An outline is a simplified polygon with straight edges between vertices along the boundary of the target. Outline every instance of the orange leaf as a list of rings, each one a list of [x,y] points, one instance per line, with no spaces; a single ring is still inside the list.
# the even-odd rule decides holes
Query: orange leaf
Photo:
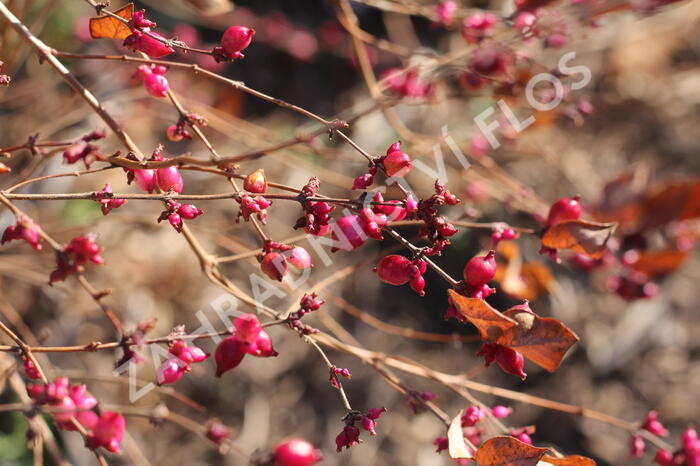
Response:
[[[598,223],[574,220],[562,222],[547,229],[542,236],[541,241],[543,246],[554,249],[570,249],[596,259],[600,258],[604,250],[606,244],[616,228],[616,224],[612,223]]]
[[[103,16],[95,18],[90,18],[89,25],[90,34],[92,38],[101,38],[124,39],[131,34],[131,30],[126,24],[115,18],[110,16]],[[131,20],[134,9],[133,3],[130,3],[113,13],[127,20]]]
[[[663,225],[675,220],[685,220],[694,218],[700,215],[700,179],[671,182],[655,188],[642,202],[640,217],[642,222],[640,229],[647,229]]]
[[[545,454],[548,450],[545,448],[537,448],[522,442],[510,436],[499,436],[488,439],[476,452],[475,459],[479,466],[536,466],[538,462]]]
[[[651,278],[664,275],[670,273],[682,265],[688,257],[690,251],[681,251],[673,249],[657,251],[650,252],[646,251],[640,252],[638,258],[630,264],[633,269],[644,273]]]
[[[557,458],[547,455],[542,458],[542,463],[549,465],[560,466],[595,466],[596,462],[589,458],[583,456],[575,455],[568,456],[561,458]]]
[[[494,340],[503,335],[505,331],[517,325],[517,322],[506,316],[492,307],[482,299],[465,297],[450,289],[448,293],[451,301],[459,313],[470,321],[479,331],[483,340]]]
[[[511,348],[521,353],[528,359],[549,371],[553,371],[558,367],[568,350],[579,340],[578,336],[562,323],[555,318],[542,318],[531,312],[514,308],[503,312],[504,315],[519,323],[517,326],[511,328],[494,342]]]

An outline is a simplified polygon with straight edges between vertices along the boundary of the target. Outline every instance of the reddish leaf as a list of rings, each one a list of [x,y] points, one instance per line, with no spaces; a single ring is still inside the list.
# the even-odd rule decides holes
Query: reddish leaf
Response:
[[[644,251],[640,252],[638,258],[630,263],[631,268],[644,273],[651,278],[668,274],[680,267],[688,257],[690,251],[681,251],[672,249],[657,251],[650,252]]]
[[[616,228],[616,224],[588,222],[575,220],[562,222],[547,229],[542,236],[541,241],[543,246],[554,249],[569,249],[596,259],[600,258],[605,248],[607,242]]]
[[[479,331],[483,340],[494,340],[503,335],[505,331],[517,325],[517,322],[507,317],[502,313],[491,307],[488,303],[481,299],[465,297],[452,290],[448,290],[449,296],[452,303],[459,313],[470,321]]]
[[[596,462],[589,458],[583,456],[575,455],[568,456],[561,458],[557,458],[547,455],[545,455],[542,459],[541,465],[545,464],[549,465],[560,466],[595,466]]]
[[[517,322],[517,326],[511,328],[494,342],[511,348],[521,353],[528,359],[549,371],[553,371],[558,367],[568,350],[579,340],[578,336],[562,323],[555,318],[542,318],[531,312],[518,309],[510,309],[503,314]]]
[[[685,220],[694,218],[700,215],[700,180],[694,179],[678,182],[673,182],[662,185],[651,191],[642,202],[640,217],[641,221],[640,230],[648,229],[663,225],[675,220]]]
[[[538,462],[545,454],[548,450],[545,448],[537,448],[522,442],[510,436],[499,436],[488,439],[476,452],[475,459],[479,466],[536,466]]]
[[[131,34],[130,28],[123,22],[111,16],[102,16],[95,18],[91,18],[89,22],[89,29],[92,38],[99,38],[124,39]],[[132,18],[134,8],[133,3],[130,3],[113,13],[127,20]]]

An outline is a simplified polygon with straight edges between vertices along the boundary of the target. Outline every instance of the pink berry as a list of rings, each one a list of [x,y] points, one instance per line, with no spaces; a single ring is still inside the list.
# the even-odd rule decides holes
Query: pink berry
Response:
[[[406,284],[411,278],[411,268],[412,264],[410,260],[403,256],[397,255],[390,255],[385,257],[380,261],[375,270],[380,279],[385,282],[397,286]]]
[[[155,170],[151,169],[136,169],[132,170],[137,186],[144,191],[149,193],[153,192],[156,188],[156,174]]]
[[[166,192],[171,190],[178,193],[182,192],[184,184],[183,179],[178,167],[170,166],[171,167],[161,168],[156,170],[156,178],[159,188]]]
[[[424,287],[425,289],[425,280],[422,275],[416,275],[411,278],[409,284],[412,290],[413,290],[421,296],[425,295]]]
[[[235,335],[239,339],[245,342],[251,343],[256,340],[262,330],[262,326],[259,320],[254,314],[246,313],[236,318],[233,323],[236,331]]]
[[[261,269],[270,279],[281,281],[288,271],[288,268],[283,255],[277,252],[270,252],[265,254],[261,262]]]
[[[580,197],[578,196],[568,198],[562,198],[553,203],[549,211],[546,225],[551,226],[566,221],[579,219],[582,213],[582,207],[579,201]]]
[[[658,412],[654,410],[648,412],[643,425],[643,428],[648,431],[655,435],[660,436],[667,436],[668,432],[662,423],[658,419]]]
[[[660,466],[674,466],[673,454],[669,451],[664,449],[659,449],[655,455],[654,460],[655,463]]]
[[[157,380],[159,385],[165,385],[174,383],[180,379],[184,374],[184,363],[179,362],[177,357],[171,357],[161,364],[157,371]]]
[[[153,58],[159,58],[174,53],[175,50],[156,39],[139,30],[133,30],[132,34],[125,39],[123,45],[146,54]],[[158,34],[147,30],[150,28],[143,28],[144,31],[148,31],[152,35],[159,38],[163,38]]]
[[[321,458],[320,452],[308,441],[298,438],[293,438],[284,441],[276,446],[274,452],[275,466],[310,466],[316,464]]]
[[[629,453],[630,457],[635,458],[641,458],[644,454],[646,447],[646,445],[642,437],[637,434],[633,434],[630,440],[630,449]]]
[[[215,360],[217,368],[216,373],[216,377],[220,377],[224,373],[238,366],[242,360],[246,353],[245,348],[246,344],[234,336],[229,336],[220,342],[215,351]]]
[[[183,219],[193,219],[202,214],[203,212],[195,206],[191,204],[185,204],[178,207],[177,212]]]
[[[463,277],[467,285],[473,288],[478,288],[492,280],[496,273],[495,251],[490,251],[484,256],[475,256],[467,263],[463,270]]]
[[[253,29],[243,26],[231,26],[224,33],[221,40],[221,44],[225,52],[232,58],[239,58],[243,56],[240,52],[249,46],[255,33]]]
[[[435,12],[438,17],[440,23],[444,26],[450,26],[454,19],[454,15],[458,8],[457,3],[451,0],[444,0],[435,8]]]
[[[364,243],[367,237],[361,221],[358,215],[349,215],[340,218],[333,224],[332,228],[333,250],[341,249],[348,251],[358,248]]]
[[[274,350],[273,346],[272,341],[268,333],[262,330],[255,339],[252,343],[246,345],[246,349],[245,350],[247,353],[257,357],[270,357],[277,356],[278,353]]]
[[[384,158],[382,163],[386,171],[387,175],[391,177],[395,176],[402,177],[408,174],[412,167],[412,162],[410,156],[404,152],[398,150],[391,152]]]
[[[223,445],[226,440],[231,436],[231,432],[229,428],[219,422],[214,421],[208,425],[206,433],[206,437],[214,443],[219,446]]]
[[[512,411],[512,409],[508,407],[500,405],[498,405],[491,408],[491,411],[494,417],[501,419],[506,417],[510,415]]]
[[[286,261],[295,267],[299,269],[305,269],[313,267],[312,259],[309,253],[304,248],[300,247],[295,247],[290,250],[285,252],[284,254]]]
[[[113,453],[120,453],[119,445],[124,435],[125,427],[125,421],[122,415],[111,411],[106,411],[101,414],[99,419],[87,439],[87,444],[92,448],[102,447]]]
[[[480,407],[476,406],[469,406],[462,416],[461,421],[462,427],[470,427],[476,425],[484,416],[484,412]]]

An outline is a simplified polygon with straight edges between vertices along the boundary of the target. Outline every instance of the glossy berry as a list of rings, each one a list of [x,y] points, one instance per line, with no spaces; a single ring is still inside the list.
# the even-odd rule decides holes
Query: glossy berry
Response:
[[[156,178],[159,188],[164,191],[173,191],[177,193],[181,193],[183,189],[184,183],[183,179],[178,167],[170,166],[171,167],[161,168],[156,170]]]
[[[310,466],[316,464],[321,458],[320,452],[310,443],[304,439],[296,438],[292,438],[282,442],[275,447],[273,455],[274,456],[275,466]]]
[[[216,377],[220,377],[223,373],[236,367],[240,364],[246,354],[245,347],[245,343],[234,336],[229,336],[223,340],[217,347],[215,351],[216,373]]]
[[[476,425],[484,416],[484,412],[480,407],[476,406],[469,406],[465,411],[461,419],[461,423],[462,427],[470,427]]]
[[[486,367],[490,366],[491,363],[495,361],[501,368],[504,372],[519,376],[524,381],[527,374],[523,372],[524,364],[524,358],[522,354],[508,347],[495,343],[487,343],[483,344],[479,351],[476,354],[484,357]]]
[[[181,368],[182,364],[176,357],[171,357],[162,363],[157,370],[157,379],[158,385],[163,385],[172,384],[179,380],[184,374],[184,372]]]
[[[300,247],[295,247],[290,250],[284,252],[285,259],[288,263],[301,270],[313,267],[312,259],[309,253],[304,248]]]
[[[269,252],[263,256],[260,264],[261,266],[261,270],[269,277],[274,280],[281,281],[288,271],[288,267],[286,263],[284,255],[277,252]]]
[[[364,230],[362,223],[358,215],[350,215],[339,218],[332,227],[333,250],[341,249],[348,251],[358,248],[366,241],[367,235]]]
[[[467,263],[463,270],[463,277],[466,284],[473,288],[477,288],[481,287],[493,279],[496,273],[495,251],[490,251],[484,256],[475,256]]]
[[[246,176],[244,180],[243,187],[248,192],[261,194],[266,192],[268,187],[266,178],[265,173],[263,169],[259,169]]]
[[[570,198],[562,198],[553,203],[549,211],[546,223],[547,226],[555,225],[564,221],[576,220],[579,219],[582,214],[582,207],[579,201],[580,197],[578,195]]]
[[[241,51],[249,46],[255,33],[253,29],[243,26],[231,26],[224,33],[221,40],[221,45],[225,53],[232,59],[244,57]]]
[[[375,271],[380,279],[385,282],[390,284],[399,286],[408,283],[411,278],[411,261],[404,256],[396,255],[390,255],[383,258],[376,267]]]
[[[630,447],[629,454],[631,458],[641,458],[644,454],[646,448],[646,444],[641,436],[637,434],[633,434],[630,440]]]
[[[657,436],[663,437],[668,435],[668,432],[664,425],[659,421],[658,416],[658,411],[652,410],[647,413],[643,426],[644,429]]]
[[[156,177],[156,171],[152,169],[136,169],[132,171],[137,186],[144,191],[151,193],[155,190],[157,186]]]
[[[147,31],[152,35],[156,37],[154,38],[139,30],[133,30],[131,35],[125,38],[123,45],[136,51],[140,51],[152,58],[159,58],[174,53],[175,50],[156,39],[156,38],[164,39],[163,37],[158,34],[148,30],[148,28],[143,28],[143,31]]]
[[[498,405],[491,408],[492,415],[497,418],[500,419],[504,418],[510,415],[512,411],[512,408],[500,405]]]
[[[87,443],[90,448],[102,447],[113,453],[120,453],[119,445],[124,435],[125,429],[125,421],[122,415],[111,411],[104,411],[101,415],[94,427],[92,431],[87,438]]]
[[[167,70],[164,66],[142,65],[138,67],[134,76],[139,77],[143,82],[144,86],[149,94],[154,97],[161,98],[166,97],[169,90],[169,84],[167,79],[164,75]]]
[[[412,162],[409,155],[399,149],[389,152],[383,160],[382,163],[388,176],[393,177],[393,176],[402,177],[408,174],[412,167]]]

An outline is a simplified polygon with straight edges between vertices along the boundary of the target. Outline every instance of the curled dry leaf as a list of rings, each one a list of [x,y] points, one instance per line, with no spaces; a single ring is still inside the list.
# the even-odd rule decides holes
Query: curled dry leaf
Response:
[[[89,25],[90,34],[92,38],[99,38],[124,39],[131,34],[130,28],[123,22],[111,16],[102,16],[95,18],[90,18]],[[127,20],[131,20],[133,15],[134,7],[133,3],[130,3],[113,13]]]
[[[595,466],[597,462],[587,457],[577,455],[573,455],[560,458],[557,458],[547,455],[546,454],[538,464],[538,466]]]
[[[458,414],[451,421],[448,431],[448,451],[451,458],[456,459],[469,459],[473,458],[471,451],[464,441],[464,435],[461,423],[461,419],[463,412],[461,409]]]
[[[505,315],[518,322],[518,325],[510,329],[495,341],[497,343],[509,347],[521,353],[528,359],[551,372],[557,368],[568,351],[579,339],[577,335],[557,319],[540,317],[531,312],[518,309],[512,309],[504,312]]]
[[[476,326],[483,340],[494,342],[518,351],[525,357],[549,371],[553,371],[558,367],[566,353],[579,339],[577,335],[557,319],[540,317],[533,313],[519,309],[513,308],[502,313],[493,308],[482,299],[464,297],[452,290],[448,290],[449,297],[458,312]]]
[[[548,450],[544,448],[535,447],[522,442],[510,436],[496,436],[485,441],[476,452],[474,458],[479,466],[536,466],[540,460]]]
[[[574,220],[559,223],[545,230],[541,238],[542,246],[553,249],[569,249],[596,259],[601,257],[607,242],[614,232],[616,227],[616,223],[602,223]]]
[[[453,290],[448,290],[449,298],[459,313],[470,321],[478,330],[483,340],[494,340],[500,337],[509,329],[516,326],[517,322],[493,308],[485,301],[481,299],[464,297]]]

